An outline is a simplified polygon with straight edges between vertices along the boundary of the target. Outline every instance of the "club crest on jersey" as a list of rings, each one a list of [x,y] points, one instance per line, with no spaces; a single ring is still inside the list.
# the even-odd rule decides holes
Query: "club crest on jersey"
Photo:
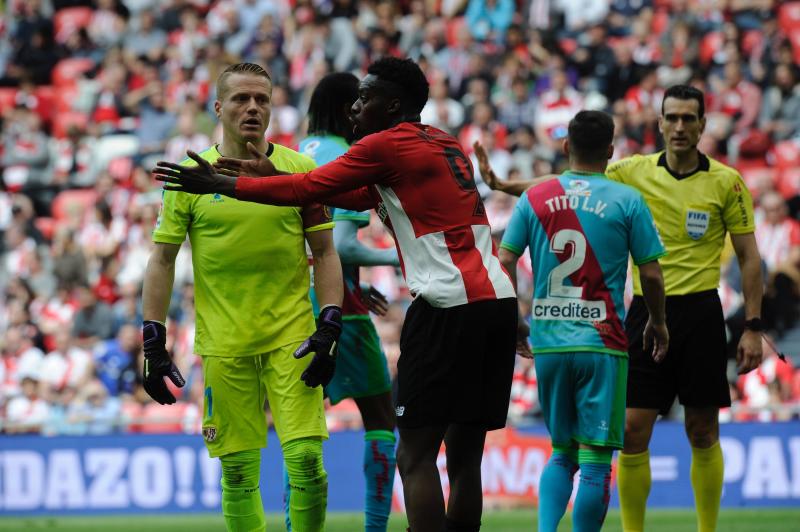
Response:
[[[217,428],[214,426],[204,426],[202,429],[202,433],[204,438],[208,443],[212,442],[216,439],[217,433]]]
[[[685,224],[685,228],[688,235],[694,240],[702,238],[707,231],[709,226],[711,214],[707,211],[688,209],[686,213]]]
[[[589,188],[590,184],[587,180],[578,179],[574,179],[569,181],[569,189],[565,191],[567,195],[591,196],[591,191],[586,190]]]

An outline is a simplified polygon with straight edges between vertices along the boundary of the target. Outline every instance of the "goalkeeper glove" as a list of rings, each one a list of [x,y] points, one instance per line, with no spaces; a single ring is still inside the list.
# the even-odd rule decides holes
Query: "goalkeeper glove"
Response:
[[[302,358],[312,352],[316,353],[311,362],[301,376],[301,380],[309,387],[324,386],[328,384],[334,375],[337,350],[337,344],[342,328],[342,311],[340,307],[333,305],[322,308],[317,324],[317,330],[293,353],[296,359]]]
[[[143,382],[145,391],[156,401],[161,404],[173,404],[177,400],[165,385],[164,376],[168,377],[176,386],[181,387],[185,386],[185,381],[166,350],[166,329],[164,325],[156,321],[145,320],[143,324],[144,369]]]

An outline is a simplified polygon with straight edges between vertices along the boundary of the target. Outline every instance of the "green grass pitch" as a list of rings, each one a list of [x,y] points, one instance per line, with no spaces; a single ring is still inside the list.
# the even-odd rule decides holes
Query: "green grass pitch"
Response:
[[[183,532],[225,532],[225,526],[221,515],[216,514],[163,515],[141,515],[82,517],[13,518],[0,517],[0,530],[7,532],[30,532],[42,530],[69,532]],[[722,510],[718,530],[728,532],[759,532],[768,530],[772,532],[797,532],[800,528],[800,509],[750,509]],[[482,530],[489,532],[530,532],[536,530],[535,510],[514,510],[510,511],[489,511],[484,514]],[[695,532],[694,512],[690,510],[649,510],[647,516],[647,532]],[[357,532],[363,529],[363,516],[356,513],[333,513],[328,515],[326,532]],[[610,532],[617,532],[622,530],[618,511],[610,511],[603,530]],[[267,518],[267,532],[283,530],[283,515],[269,514]],[[388,530],[392,532],[405,532],[405,516],[393,514]],[[559,530],[566,532],[571,529],[568,515]]]

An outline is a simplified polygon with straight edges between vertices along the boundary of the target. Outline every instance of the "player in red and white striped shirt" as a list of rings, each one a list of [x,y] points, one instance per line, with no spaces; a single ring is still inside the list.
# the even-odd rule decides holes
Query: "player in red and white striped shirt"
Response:
[[[192,168],[161,162],[155,171],[158,179],[178,185],[164,187],[200,194],[215,192],[246,200],[277,205],[301,205],[314,201],[352,210],[375,209],[394,234],[406,281],[415,299],[407,314],[401,338],[401,355],[398,365],[397,417],[400,434],[398,457],[411,529],[415,532],[450,530],[479,530],[482,504],[480,465],[486,431],[504,427],[507,414],[517,334],[516,297],[508,275],[500,266],[483,205],[476,188],[471,164],[455,137],[419,122],[419,115],[428,98],[428,83],[414,61],[386,58],[373,62],[359,87],[359,98],[351,108],[355,132],[362,138],[339,158],[306,174],[280,175],[265,156],[250,162],[222,158],[219,163],[226,176],[194,156],[200,166]],[[444,439],[447,448],[450,494],[446,518],[435,457]],[[229,177],[242,174],[275,178]]]

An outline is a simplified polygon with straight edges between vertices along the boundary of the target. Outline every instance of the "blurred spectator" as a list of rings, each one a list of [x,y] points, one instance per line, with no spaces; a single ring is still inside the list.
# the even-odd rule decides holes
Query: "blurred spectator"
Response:
[[[62,327],[53,334],[54,348],[43,357],[39,373],[42,395],[46,400],[51,400],[66,387],[79,388],[86,383],[93,373],[93,365],[91,356],[89,352],[79,347],[69,328]]]
[[[569,85],[566,73],[562,70],[558,70],[553,73],[550,84],[551,88],[540,96],[536,112],[535,129],[537,142],[545,149],[550,159],[555,159],[561,156],[562,141],[566,137],[568,124],[571,119],[583,106],[583,99],[579,93]]]
[[[157,52],[164,49],[167,44],[167,34],[160,28],[156,25],[156,14],[154,10],[145,9],[140,12],[137,19],[128,26],[128,30],[123,42],[123,48],[127,53],[137,57],[144,56],[149,57],[153,52]]]
[[[113,334],[113,316],[110,308],[106,303],[99,301],[93,290],[87,285],[77,287],[78,309],[74,317],[72,332],[75,338],[76,344],[90,350],[100,341],[111,338]]]
[[[165,150],[165,159],[171,161],[181,161],[187,157],[186,153],[189,149],[198,153],[209,146],[211,142],[210,138],[205,134],[197,132],[195,121],[195,115],[190,111],[182,111],[177,118],[177,126],[174,135],[168,140]]]
[[[139,125],[136,130],[136,135],[139,142],[139,152],[146,155],[163,153],[167,141],[176,124],[176,118],[173,112],[167,109],[163,85],[159,83],[154,83],[148,87],[146,96],[140,100],[138,115],[139,115]]]
[[[51,174],[47,171],[50,160],[48,141],[40,117],[25,107],[18,107],[4,123],[0,139],[4,148],[0,164],[3,168],[2,179],[7,188],[15,191],[20,190],[33,201],[38,214],[49,214],[48,205],[54,197],[54,191]]]
[[[442,76],[438,76],[431,84],[429,92],[429,99],[421,113],[421,121],[450,133],[455,134],[464,121],[464,109],[460,102],[454,99],[449,97],[446,77]]]
[[[87,135],[85,128],[77,124],[71,124],[67,126],[66,137],[62,139],[55,139],[52,147],[53,155],[53,166],[52,170],[54,183],[59,187],[74,188],[90,187],[94,184],[95,177],[92,165],[92,157],[94,153],[95,138]]]
[[[196,431],[201,419],[202,382],[193,353],[194,309],[190,242],[183,244],[176,261],[170,345],[177,364],[194,376],[177,409],[153,408],[135,378],[142,362],[136,346],[126,358],[129,332],[141,323],[141,283],[162,193],[148,172],[155,158],[183,159],[186,150],[220,141],[214,118],[215,87],[211,83],[226,66],[244,59],[264,65],[272,76],[274,105],[270,137],[291,146],[300,132],[311,88],[329,70],[352,70],[360,76],[369,61],[382,55],[407,55],[419,61],[432,86],[421,120],[453,133],[471,153],[473,140],[483,139],[502,177],[525,179],[562,170],[561,141],[569,119],[582,107],[611,111],[615,121],[615,159],[663,147],[657,125],[664,88],[684,80],[706,92],[707,125],[699,149],[741,169],[748,183],[763,194],[756,233],[769,275],[763,317],[775,334],[788,334],[798,309],[797,231],[777,190],[798,210],[796,141],[800,136],[800,68],[796,48],[773,0],[725,2],[677,0],[524,0],[405,0],[320,0],[289,3],[270,0],[17,0],[9,2],[0,29],[0,272],[0,409],[19,393],[23,376],[38,378],[44,352],[54,351],[58,332],[83,323],[82,349],[96,348],[98,378],[110,395],[122,393],[122,427],[132,430]],[[53,395],[47,433],[91,431],[87,411],[104,417],[103,397],[66,385]],[[402,310],[411,299],[395,268],[374,268],[366,278],[389,296],[391,315],[377,324],[392,369],[397,361]],[[477,176],[495,234],[501,231],[514,200],[485,190]],[[93,9],[88,27],[54,27],[54,11],[66,5],[85,5]],[[788,403],[767,366],[765,410],[783,412]],[[721,287],[733,324],[740,295],[733,265]],[[374,246],[389,247],[393,241],[374,214],[372,224],[360,234]],[[520,422],[529,422],[536,410],[522,394],[519,398]],[[110,383],[123,360],[131,360],[116,393]],[[520,291],[530,290],[530,268],[521,262]],[[732,387],[745,404],[759,394],[748,381],[748,392]],[[755,406],[753,418],[775,419],[785,414],[764,414]],[[800,396],[800,372],[796,372],[794,400]],[[112,430],[108,416],[96,431]]]
[[[86,257],[77,243],[74,231],[67,227],[61,227],[56,232],[52,247],[53,265],[53,272],[57,281],[57,285],[69,289],[88,282],[88,271]]]
[[[506,30],[511,24],[515,8],[513,0],[469,0],[468,6],[465,15],[466,24],[475,39],[481,41],[494,41],[501,43],[505,40]]]
[[[766,265],[767,285],[764,302],[765,318],[768,328],[773,329],[778,337],[782,337],[795,323],[797,318],[797,305],[800,300],[800,223],[788,217],[788,208],[782,197],[776,192],[768,192],[761,196],[755,235],[762,258]]]
[[[22,394],[12,398],[7,405],[5,430],[9,433],[40,433],[49,416],[49,407],[46,401],[38,396],[38,378],[34,375],[29,375],[22,378],[21,389]]]
[[[498,105],[499,109],[499,121],[510,131],[514,131],[523,126],[534,124],[536,106],[536,102],[533,97],[533,94],[526,80],[519,78],[515,78],[511,85],[511,93],[510,98]]]
[[[759,118],[759,128],[762,132],[771,135],[773,141],[787,140],[800,134],[800,87],[797,83],[794,71],[789,65],[781,64],[776,67],[773,80],[774,84],[765,91]]]

